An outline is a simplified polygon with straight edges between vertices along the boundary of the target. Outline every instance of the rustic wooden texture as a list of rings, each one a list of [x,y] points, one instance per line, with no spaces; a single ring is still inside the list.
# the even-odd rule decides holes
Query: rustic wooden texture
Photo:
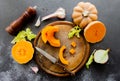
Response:
[[[64,52],[64,57],[67,61],[68,59],[69,65],[65,65],[66,68],[74,73],[76,73],[79,69],[83,68],[82,67],[85,63],[88,58],[89,54],[89,47],[90,49],[89,45],[82,36],[79,38],[78,38],[74,36],[73,38],[69,39],[68,37],[68,33],[73,26],[74,26],[73,23],[66,21],[58,21],[54,22],[47,25],[58,26],[59,28],[59,32],[56,32],[55,35],[56,38],[60,39],[61,43],[61,46],[64,45],[66,46],[66,50]],[[37,64],[45,71],[50,74],[57,76],[66,76],[71,75],[65,71],[64,70],[64,69],[59,66],[59,65],[51,63],[48,59],[41,55],[40,53],[36,52],[36,56],[35,54]],[[34,42],[34,46],[37,46],[44,50],[50,54],[55,57],[59,60],[59,57],[58,56],[60,47],[53,47],[49,45],[51,44],[47,43],[48,44],[43,43],[42,39],[41,38],[41,31],[40,31],[37,36]],[[76,53],[73,55],[72,56],[69,52],[69,50],[74,47],[71,46],[71,42],[72,42],[75,41],[77,45],[74,49],[75,49]]]

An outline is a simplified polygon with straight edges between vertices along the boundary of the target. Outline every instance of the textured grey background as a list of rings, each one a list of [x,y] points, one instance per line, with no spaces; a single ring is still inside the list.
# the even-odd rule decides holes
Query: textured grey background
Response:
[[[89,70],[88,70],[84,67],[79,71],[76,74],[76,76],[70,77],[61,78],[50,75],[41,70],[40,70],[38,74],[33,73],[31,69],[29,68],[32,66],[36,66],[36,63],[33,61],[35,60],[30,61],[28,64],[22,65],[19,64],[14,61],[11,56],[11,48],[12,44],[10,44],[11,41],[14,37],[8,34],[5,30],[6,26],[7,26],[14,20],[20,16],[25,10],[28,6],[32,6],[36,5],[38,6],[37,11],[37,17],[30,23],[26,26],[24,27],[30,26],[33,32],[37,34],[38,31],[45,25],[49,23],[60,19],[56,19],[56,18],[48,20],[42,23],[41,27],[37,28],[34,27],[35,22],[37,18],[39,15],[44,16],[49,14],[55,11],[57,8],[62,7],[66,9],[67,16],[65,20],[72,21],[71,16],[73,7],[80,1],[83,1],[81,0],[0,0],[0,81],[120,81],[120,69],[119,71],[120,65],[120,36],[119,38],[120,32],[120,15],[120,0],[82,0],[85,1],[89,1],[95,5],[97,7],[99,14],[98,13],[99,19],[97,19],[103,22],[104,22],[107,28],[107,33],[103,41],[99,43],[95,44],[91,44],[91,51],[96,48],[96,49],[103,48],[101,49],[111,48],[111,50],[109,54],[110,57],[108,62],[104,65],[101,65],[94,63],[91,65]]]

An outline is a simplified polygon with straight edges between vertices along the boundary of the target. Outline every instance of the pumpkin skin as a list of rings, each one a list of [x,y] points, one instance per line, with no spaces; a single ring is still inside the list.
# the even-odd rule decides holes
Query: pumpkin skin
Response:
[[[51,28],[47,33],[47,37],[48,41],[52,47],[53,46],[56,47],[60,47],[60,40],[55,38],[54,35],[54,33],[59,31],[59,28],[55,26],[51,27]]]
[[[43,42],[46,43],[47,43],[48,39],[47,38],[47,33],[51,28],[51,26],[46,26],[48,27],[43,28],[41,33],[43,34],[41,34]]]
[[[60,49],[59,54],[59,58],[61,62],[62,63],[66,65],[68,65],[69,62],[63,57],[63,53],[66,48],[66,46],[64,44]]]
[[[47,40],[51,46],[56,47],[60,47],[60,40],[55,38],[54,36],[55,32],[58,32],[59,30],[59,28],[55,26],[48,26],[42,29],[42,39],[44,43],[47,43]]]
[[[95,6],[89,2],[80,2],[74,7],[72,15],[73,21],[76,25],[78,25],[82,28],[83,28],[89,24],[89,23],[98,19],[98,15],[97,17],[98,12]]]

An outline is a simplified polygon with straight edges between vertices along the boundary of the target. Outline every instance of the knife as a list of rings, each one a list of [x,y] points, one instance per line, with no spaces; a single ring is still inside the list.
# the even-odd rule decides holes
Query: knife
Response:
[[[54,57],[45,51],[38,47],[35,47],[35,48],[39,53],[40,51],[40,55],[41,54],[44,56],[53,63],[58,65],[62,67],[66,72],[72,75],[75,75],[75,73],[67,69],[65,66],[58,62],[58,60]]]

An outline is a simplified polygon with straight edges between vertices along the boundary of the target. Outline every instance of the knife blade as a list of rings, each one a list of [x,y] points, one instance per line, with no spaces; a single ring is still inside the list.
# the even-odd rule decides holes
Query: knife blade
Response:
[[[75,75],[75,73],[69,70],[63,65],[59,63],[57,59],[45,51],[38,47],[35,47],[36,50],[44,56],[53,63],[58,65],[62,67],[64,70],[72,75]]]
[[[49,54],[40,48],[36,47],[35,47],[38,52],[39,52],[48,59],[53,63],[56,63],[58,60],[54,57]]]

